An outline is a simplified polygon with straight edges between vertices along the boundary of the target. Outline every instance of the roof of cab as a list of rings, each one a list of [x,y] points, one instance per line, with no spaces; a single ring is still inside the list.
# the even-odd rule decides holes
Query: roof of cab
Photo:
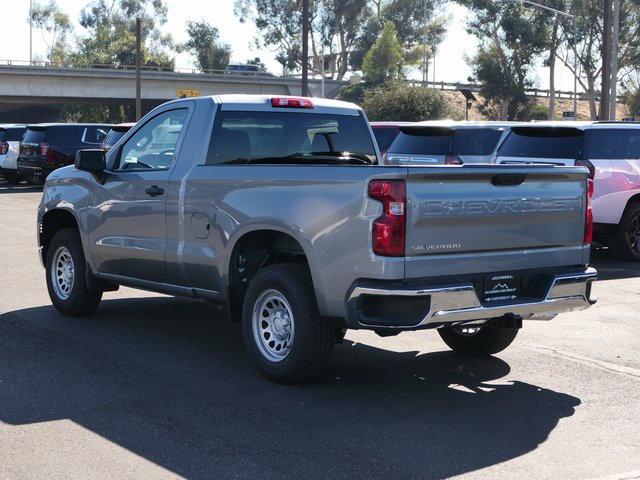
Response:
[[[46,128],[56,126],[83,127],[93,126],[98,127],[111,127],[113,124],[105,123],[75,123],[71,122],[67,123],[63,122],[54,122],[50,123],[45,123],[31,124],[27,125],[27,129],[38,128]]]
[[[362,109],[355,104],[342,101],[316,97],[308,97],[274,94],[268,95],[246,94],[223,94],[212,97],[216,103],[225,105],[241,107],[244,106],[263,107],[267,110],[272,110],[271,101],[272,98],[307,98],[313,103],[314,107],[319,107],[339,109],[360,110]]]

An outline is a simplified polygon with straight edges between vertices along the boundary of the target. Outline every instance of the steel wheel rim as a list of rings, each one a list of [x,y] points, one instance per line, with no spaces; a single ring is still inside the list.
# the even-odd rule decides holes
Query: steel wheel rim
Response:
[[[627,234],[627,237],[630,248],[637,254],[640,254],[640,215],[635,215],[631,221],[629,230]]]
[[[56,251],[53,258],[51,269],[51,278],[54,290],[56,294],[60,299],[65,300],[70,297],[74,285],[75,273],[73,259],[69,250],[65,247],[59,247]]]
[[[272,362],[280,362],[288,356],[294,341],[295,325],[292,310],[285,296],[277,290],[270,289],[261,293],[255,302],[252,314],[252,327],[255,344],[263,357]]]

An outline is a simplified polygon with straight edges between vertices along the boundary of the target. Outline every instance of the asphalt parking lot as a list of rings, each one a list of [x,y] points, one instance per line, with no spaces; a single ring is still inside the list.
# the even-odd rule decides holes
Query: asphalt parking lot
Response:
[[[512,347],[490,359],[467,359],[449,352],[434,332],[405,333],[384,339],[367,332],[351,332],[334,353],[330,366],[321,380],[310,385],[287,387],[270,383],[259,376],[245,356],[239,324],[229,324],[216,306],[128,289],[108,294],[93,317],[82,319],[60,317],[50,305],[35,248],[35,209],[41,195],[39,189],[25,186],[12,188],[0,183],[0,478],[325,478],[485,478],[640,479],[640,281],[640,266],[617,261],[607,251],[596,251],[593,262],[602,277],[594,289],[600,302],[588,311],[565,314],[550,322],[527,322]]]

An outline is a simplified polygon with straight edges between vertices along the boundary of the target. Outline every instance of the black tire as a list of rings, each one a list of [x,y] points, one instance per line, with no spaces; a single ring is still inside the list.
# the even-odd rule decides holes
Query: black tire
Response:
[[[519,329],[488,326],[480,326],[479,330],[475,333],[471,334],[464,333],[462,330],[470,327],[457,327],[446,327],[438,329],[441,338],[451,349],[458,353],[470,356],[488,356],[502,351],[508,347],[514,340]]]
[[[640,261],[640,204],[630,204],[626,209],[618,228],[616,232],[611,240],[610,244],[613,254],[622,259],[627,260]]]
[[[53,305],[61,314],[71,316],[80,316],[92,314],[101,302],[102,292],[88,290],[86,275],[86,261],[78,231],[73,228],[66,228],[59,231],[54,235],[47,248],[46,271],[46,278],[49,295]],[[58,252],[63,253],[65,248],[72,260],[73,270],[73,281],[64,284],[71,283],[66,296],[62,293],[63,287],[54,287],[54,276],[58,275],[58,266],[54,275],[54,263]],[[58,284],[62,284],[62,279]]]
[[[310,275],[306,266],[297,264],[281,264],[267,267],[257,273],[251,281],[243,301],[243,331],[246,348],[260,372],[267,378],[278,383],[291,384],[306,382],[318,376],[325,365],[332,351],[335,340],[335,325],[332,321],[320,318]],[[292,314],[293,340],[288,347],[284,347],[280,353],[272,351],[273,347],[267,345],[269,338],[266,331],[257,325],[264,325],[271,321],[271,315],[264,321],[254,324],[253,318],[254,308],[260,310],[257,317],[263,319],[265,311],[258,308],[263,301],[268,303],[269,295],[281,294],[288,305],[276,302],[275,306],[285,313],[289,321],[288,308]],[[268,358],[270,350],[273,355],[286,355],[278,360]],[[286,344],[287,340],[277,339],[275,332],[273,339]],[[265,343],[259,344],[263,337]]]

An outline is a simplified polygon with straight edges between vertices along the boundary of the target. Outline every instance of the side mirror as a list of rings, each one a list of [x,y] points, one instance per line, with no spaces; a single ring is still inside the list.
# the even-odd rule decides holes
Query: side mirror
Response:
[[[105,151],[101,149],[88,149],[84,150],[80,150],[76,153],[75,162],[75,167],[80,170],[88,171],[94,173],[99,173],[104,171],[106,167],[106,158]]]

